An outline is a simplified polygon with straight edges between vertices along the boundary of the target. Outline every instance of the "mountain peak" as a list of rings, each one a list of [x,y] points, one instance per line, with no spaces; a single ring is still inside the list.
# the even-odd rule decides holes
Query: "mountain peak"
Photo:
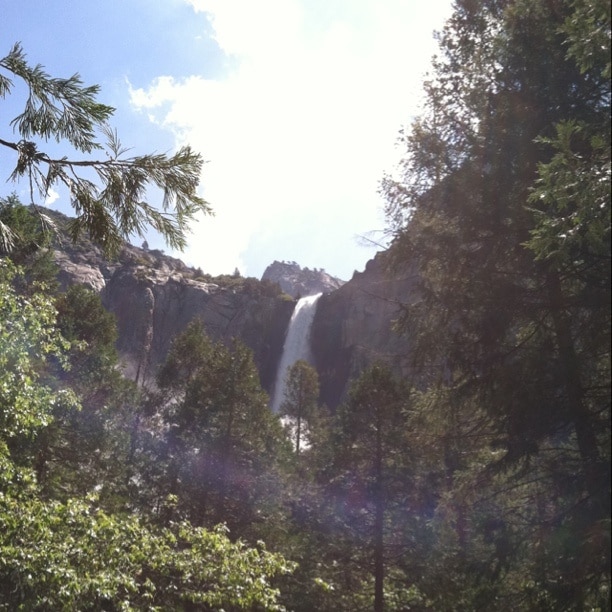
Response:
[[[319,293],[327,293],[337,289],[346,282],[327,273],[325,270],[315,268],[311,270],[307,267],[303,268],[294,261],[275,261],[267,267],[262,276],[262,280],[267,280],[278,284],[282,291],[290,295],[295,298],[302,297]]]

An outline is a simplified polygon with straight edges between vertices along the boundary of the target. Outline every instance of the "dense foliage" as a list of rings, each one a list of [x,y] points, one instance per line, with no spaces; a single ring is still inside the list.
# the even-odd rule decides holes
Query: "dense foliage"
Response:
[[[238,340],[215,343],[198,320],[176,338],[150,390],[123,378],[114,347],[116,327],[95,293],[78,286],[58,293],[36,211],[12,197],[0,201],[0,544],[0,610],[376,610],[591,610],[610,610],[610,4],[601,0],[456,0],[454,13],[439,37],[441,52],[425,85],[424,112],[402,136],[405,152],[400,174],[382,182],[393,240],[388,260],[415,276],[417,289],[396,324],[412,359],[400,374],[394,363],[369,364],[333,415],[317,403],[318,373],[303,361],[292,366],[280,416],[271,413],[250,350]],[[93,147],[91,131],[111,110],[95,106],[90,89],[77,94],[78,79],[34,90],[33,107],[15,123],[24,138],[59,136],[82,148]],[[65,127],[59,114],[36,105],[50,96],[84,107],[83,123]],[[29,69],[18,46],[0,66],[35,83],[49,79],[40,68]],[[235,274],[217,280],[231,289],[278,297],[278,289]],[[19,170],[49,186],[35,165],[52,161],[40,154],[28,158],[26,145]],[[109,204],[103,192],[96,201],[84,199],[82,213]],[[132,223],[109,230],[110,243]],[[6,75],[0,76],[0,95],[10,92]],[[126,197],[114,212],[133,212]],[[118,170],[124,189],[132,175]]]
[[[153,525],[146,513],[131,511],[128,493],[117,499],[122,490],[119,475],[127,473],[128,441],[116,437],[125,415],[110,410],[112,396],[123,392],[114,385],[115,360],[112,370],[100,371],[100,363],[112,358],[96,347],[96,342],[104,344],[104,328],[100,328],[100,336],[86,340],[86,332],[69,342],[59,331],[53,297],[41,289],[32,297],[18,295],[13,284],[18,274],[8,259],[0,263],[0,608],[9,610],[108,609],[185,609],[194,604],[201,609],[277,609],[277,592],[268,581],[275,574],[290,571],[291,565],[278,555],[230,541],[224,528],[205,530],[182,520],[169,521],[163,526]],[[112,376],[93,388],[104,392],[95,400],[82,388],[92,384],[92,371],[82,364],[83,356],[97,363],[96,378]],[[70,314],[63,312],[64,327],[74,336],[74,326],[86,327],[88,321],[84,313],[69,324]],[[69,385],[53,374],[58,366],[68,368],[72,364]],[[85,298],[94,304],[98,297],[91,293]]]
[[[610,604],[610,100],[610,7],[608,2],[460,1],[440,40],[442,54],[427,85],[425,112],[405,138],[406,154],[401,178],[385,182],[389,214],[394,221],[396,261],[410,261],[419,280],[419,296],[406,309],[400,328],[411,338],[414,368],[435,435],[445,450],[446,483],[439,491],[446,507],[446,530],[456,538],[456,551],[438,549],[445,579],[451,563],[458,580],[436,607],[445,609],[450,592],[469,609],[496,600],[496,609],[606,609]]]

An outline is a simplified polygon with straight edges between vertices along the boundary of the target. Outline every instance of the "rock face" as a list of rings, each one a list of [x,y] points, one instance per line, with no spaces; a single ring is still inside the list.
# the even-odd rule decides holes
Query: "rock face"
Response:
[[[262,385],[269,393],[273,388],[275,375],[285,332],[294,304],[271,291],[253,279],[241,291],[220,287],[216,284],[188,278],[177,272],[153,270],[140,266],[127,266],[116,271],[101,293],[104,306],[116,315],[118,327],[118,348],[126,363],[126,373],[137,380],[150,379],[165,358],[173,340],[193,319],[200,319],[211,338],[215,340],[228,340],[236,336],[253,350]]]
[[[76,257],[74,261],[65,253],[56,249],[53,253],[54,261],[59,267],[58,281],[63,288],[73,284],[81,284],[99,293],[103,290],[106,284],[106,280],[99,267],[92,265],[88,262],[80,262]]]
[[[115,261],[108,261],[97,247],[87,241],[73,245],[67,239],[55,250],[55,259],[60,267],[59,280],[64,286],[76,283],[84,284],[99,292],[106,308],[116,316],[118,328],[118,348],[127,374],[138,381],[152,381],[159,366],[164,360],[174,338],[195,318],[200,319],[211,338],[222,341],[237,337],[253,350],[262,386],[269,392],[273,391],[285,335],[295,304],[293,297],[322,293],[311,331],[312,351],[320,379],[322,401],[333,410],[345,397],[351,381],[366,367],[376,361],[388,362],[399,372],[406,373],[409,339],[399,337],[393,330],[393,322],[400,316],[402,305],[410,301],[415,291],[415,277],[408,268],[388,275],[388,252],[380,253],[346,283],[320,270],[302,269],[298,264],[276,261],[267,268],[261,280],[231,276],[213,278],[159,251],[126,245]]]
[[[408,339],[397,335],[393,329],[394,323],[401,314],[403,305],[413,299],[416,285],[414,273],[408,268],[390,273],[386,272],[388,253],[382,252],[369,262],[363,272],[354,274],[353,278],[336,291],[320,298],[311,333],[312,348],[321,384],[321,401],[333,409],[345,398],[352,379],[356,378],[364,368],[378,361],[389,363],[398,373],[407,374],[407,359],[409,355]]]
[[[275,261],[267,267],[263,274],[262,279],[278,284],[282,291],[294,298],[303,297],[320,293],[328,293],[337,289],[343,285],[344,281],[330,275],[323,270],[302,268],[295,262],[283,262]]]
[[[263,388],[272,392],[285,334],[295,303],[274,284],[252,278],[229,276],[213,278],[160,251],[125,244],[115,260],[108,260],[99,248],[84,238],[75,245],[65,237],[55,245],[54,258],[59,267],[58,279],[62,288],[74,284],[83,284],[98,292],[105,307],[116,316],[118,331],[117,345],[126,375],[140,382],[153,380],[158,367],[164,361],[173,340],[193,319],[200,319],[211,338],[217,340],[241,339],[253,352]],[[53,213],[60,228],[68,219],[59,213]]]

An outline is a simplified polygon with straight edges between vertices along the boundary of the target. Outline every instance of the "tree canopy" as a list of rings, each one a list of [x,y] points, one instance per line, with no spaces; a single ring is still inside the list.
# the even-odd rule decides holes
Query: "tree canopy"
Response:
[[[609,530],[610,506],[610,107],[610,5],[606,2],[516,0],[471,2],[461,0],[439,38],[441,53],[426,84],[424,113],[404,135],[405,154],[401,176],[384,182],[397,262],[410,261],[419,279],[418,296],[407,307],[399,326],[411,341],[414,371],[428,390],[429,406],[450,424],[442,439],[453,440],[447,459],[449,495],[455,498],[455,529],[460,542],[473,542],[467,520],[504,498],[504,486],[514,487],[518,507],[528,507],[536,496],[547,496],[547,506],[531,517],[507,506],[495,512],[502,517],[488,539],[513,550],[496,573],[516,571],[518,559],[538,566],[535,591],[550,605],[597,606],[609,580],[609,553],[603,540],[596,546],[591,534]],[[465,459],[470,439],[479,440],[481,451],[490,454],[475,471]],[[519,607],[538,606],[526,591],[510,595]],[[537,552],[529,547],[521,525],[528,525],[537,539]],[[471,496],[487,480],[488,502]],[[464,504],[471,483],[470,511]],[[562,544],[557,539],[562,531],[570,535]],[[457,556],[471,554],[461,545]],[[459,430],[449,423],[464,423]]]
[[[9,260],[0,260],[0,607],[15,610],[82,609],[147,610],[218,609],[253,609],[280,610],[277,591],[269,582],[275,575],[290,572],[294,566],[279,555],[229,540],[226,528],[202,529],[184,521],[173,521],[162,527],[152,525],[142,513],[109,510],[100,493],[106,485],[117,485],[99,468],[88,492],[75,496],[81,485],[74,485],[74,478],[60,473],[58,489],[69,493],[66,499],[42,489],[36,468],[43,447],[34,445],[35,453],[24,452],[36,438],[45,437],[60,412],[80,409],[76,386],[54,384],[47,375],[54,358],[68,368],[67,352],[72,344],[59,333],[52,297],[40,291],[31,297],[18,295],[12,283],[19,273]],[[59,451],[53,459],[67,468],[72,461]],[[91,459],[82,455],[73,467],[76,473]],[[63,424],[61,435],[70,440],[70,421]],[[113,419],[106,414],[106,428]]]
[[[302,361],[291,368],[283,412],[296,422],[292,433],[268,407],[251,350],[238,339],[219,338],[195,320],[176,338],[150,389],[123,378],[114,346],[117,328],[96,294],[79,286],[60,292],[39,252],[46,243],[35,208],[22,206],[14,195],[0,204],[0,608],[15,610],[398,610],[604,611],[610,609],[610,40],[610,3],[602,0],[456,0],[452,17],[439,35],[440,53],[425,84],[424,111],[401,136],[404,152],[399,174],[382,181],[393,244],[384,260],[392,272],[409,270],[415,281],[394,327],[407,346],[401,363],[351,363],[359,372],[342,404],[329,413],[317,405],[317,372]],[[111,249],[115,240],[156,219],[139,203],[147,180],[167,186],[171,233],[180,240],[184,220],[205,205],[195,195],[201,160],[188,150],[185,165],[177,158],[126,158],[116,150],[103,162],[56,160],[39,151],[40,144],[57,137],[87,156],[102,150],[96,139],[113,110],[96,102],[97,88],[85,88],[78,77],[59,81],[28,65],[18,45],[0,63],[0,96],[14,92],[11,78],[23,79],[30,94],[24,112],[12,122],[20,140],[0,142],[18,157],[13,177],[26,177],[43,195],[55,181],[72,185],[77,219],[72,230],[86,229]],[[279,289],[228,276],[220,283],[226,290],[275,297]]]

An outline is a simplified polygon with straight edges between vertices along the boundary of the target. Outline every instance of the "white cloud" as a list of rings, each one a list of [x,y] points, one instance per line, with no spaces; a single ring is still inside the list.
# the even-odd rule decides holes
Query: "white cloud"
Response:
[[[323,1],[271,0],[188,0],[195,10],[208,12],[219,46],[238,61],[224,80],[210,81],[196,75],[181,81],[165,75],[156,79],[147,89],[131,90],[132,103],[175,132],[178,142],[188,142],[209,160],[203,171],[203,193],[216,210],[216,218],[198,223],[185,259],[211,273],[231,272],[236,266],[250,274],[260,275],[270,258],[294,259],[303,265],[323,267],[336,274],[346,276],[355,268],[362,268],[369,254],[356,245],[354,236],[382,226],[377,183],[398,158],[394,145],[399,128],[410,120],[420,91],[421,76],[434,49],[431,34],[449,11],[449,0],[429,0],[427,13],[422,3],[397,0],[353,0],[331,5]],[[304,261],[300,253],[316,258],[318,249],[323,260]]]
[[[50,188],[45,199],[45,206],[49,206],[56,202],[60,197],[59,193],[52,188]]]
[[[240,56],[245,59],[252,57],[272,57],[278,55],[278,49],[292,48],[303,17],[299,3],[291,0],[260,0],[256,2],[249,0],[186,0],[196,11],[207,13],[215,32],[214,37],[226,53]]]

